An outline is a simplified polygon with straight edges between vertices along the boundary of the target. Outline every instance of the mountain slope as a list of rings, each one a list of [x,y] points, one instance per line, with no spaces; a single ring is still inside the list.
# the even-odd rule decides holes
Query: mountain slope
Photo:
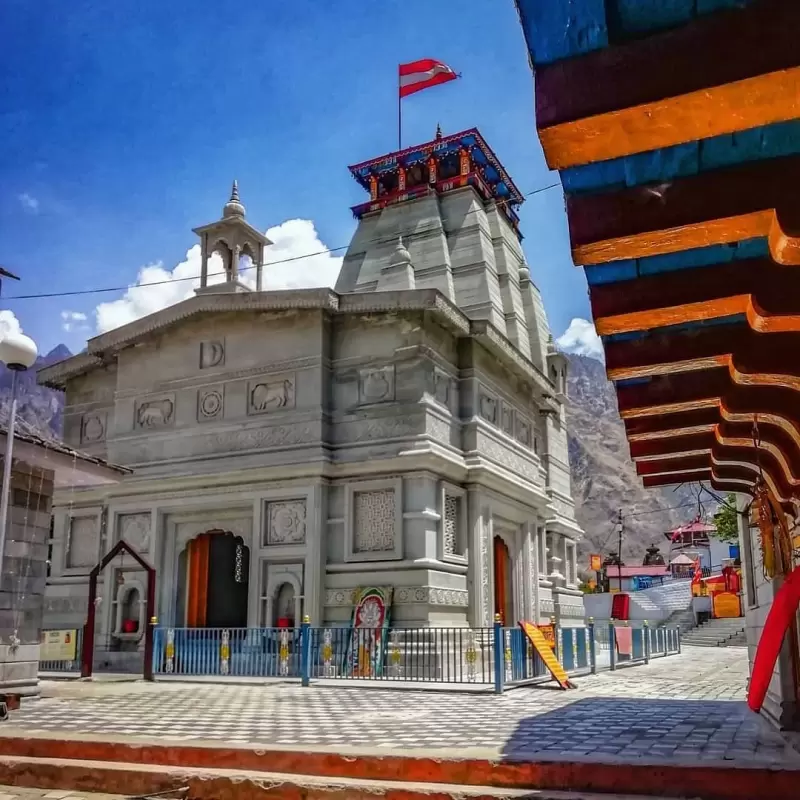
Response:
[[[617,523],[619,509],[623,510],[623,559],[630,563],[640,563],[647,545],[665,543],[663,533],[692,518],[698,511],[696,486],[667,487],[662,489],[644,489],[632,462],[623,424],[618,412],[615,392],[606,377],[604,365],[595,359],[577,355],[568,355],[570,365],[568,381],[569,402],[567,411],[572,485],[578,519],[585,532],[585,538],[579,547],[581,554],[604,553],[618,548]],[[708,508],[711,498],[706,494],[702,503]]]

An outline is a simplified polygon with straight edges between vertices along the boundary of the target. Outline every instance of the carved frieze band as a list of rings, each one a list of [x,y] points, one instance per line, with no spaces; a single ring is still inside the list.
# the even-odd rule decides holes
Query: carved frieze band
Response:
[[[481,386],[478,391],[478,412],[481,418],[500,429],[503,433],[512,438],[527,448],[531,448],[533,443],[533,435],[531,421],[507,401],[500,399]]]
[[[392,602],[399,605],[414,604],[441,605],[445,606],[466,608],[468,604],[468,592],[464,590],[447,589],[435,587],[402,587],[395,588]],[[325,607],[352,607],[354,603],[356,589],[336,589],[325,591]]]

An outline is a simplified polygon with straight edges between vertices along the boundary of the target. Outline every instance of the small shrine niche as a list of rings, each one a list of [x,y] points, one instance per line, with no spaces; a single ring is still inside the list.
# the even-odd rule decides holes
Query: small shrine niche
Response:
[[[485,203],[495,202],[497,208],[509,222],[519,238],[517,208],[523,201],[523,197],[476,128],[449,136],[443,136],[437,127],[436,137],[430,142],[393,153],[350,167],[350,172],[356,180],[369,194],[369,201],[351,208],[355,217],[359,219],[365,214],[379,210],[389,205],[415,199],[433,192],[440,194],[472,186]]]
[[[224,205],[222,219],[193,230],[201,238],[201,284],[197,292],[227,292],[250,291],[250,287],[240,281],[241,273],[254,267],[256,272],[256,291],[262,291],[262,275],[265,247],[273,243],[268,238],[245,220],[245,208],[239,197],[238,184],[234,180],[229,201]],[[222,283],[217,282],[210,286],[208,265],[210,257],[215,253],[220,255],[223,263],[224,279]]]

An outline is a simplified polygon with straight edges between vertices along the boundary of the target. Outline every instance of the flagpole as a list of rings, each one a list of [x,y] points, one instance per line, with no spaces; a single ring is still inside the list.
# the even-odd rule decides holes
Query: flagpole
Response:
[[[398,69],[398,151],[402,149],[402,107],[401,84],[401,78],[399,68]]]

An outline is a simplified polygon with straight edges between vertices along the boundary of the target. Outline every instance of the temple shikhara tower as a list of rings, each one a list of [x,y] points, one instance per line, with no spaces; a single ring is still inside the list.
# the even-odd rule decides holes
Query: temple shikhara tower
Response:
[[[80,449],[133,469],[117,486],[58,493],[51,574],[46,594],[45,627],[81,627],[86,616],[86,574],[122,538],[156,568],[158,625],[178,629],[296,626],[306,613],[316,625],[349,625],[357,597],[372,589],[398,626],[491,626],[496,613],[510,626],[523,619],[581,624],[584,613],[576,566],[577,525],[570,490],[565,413],[566,359],[554,348],[541,298],[523,254],[516,211],[524,198],[477,129],[470,129],[350,167],[366,196],[352,211],[359,222],[334,289],[260,291],[263,253],[272,244],[248,221],[237,186],[219,221],[196,229],[203,252],[203,284],[192,298],[89,340],[86,352],[40,371],[40,382],[66,391],[65,437]],[[104,571],[96,626],[108,661],[120,664],[139,658],[144,619],[144,576],[130,559]],[[208,284],[208,258],[222,254],[225,281]],[[248,255],[257,276],[255,292],[240,278]]]

